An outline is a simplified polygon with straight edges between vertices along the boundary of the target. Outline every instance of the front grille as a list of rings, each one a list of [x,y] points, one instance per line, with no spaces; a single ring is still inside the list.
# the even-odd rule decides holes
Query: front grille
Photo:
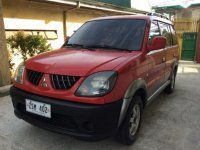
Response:
[[[43,73],[34,71],[27,69],[27,73],[28,79],[32,84],[37,85],[39,84],[39,82],[41,79],[43,75]]]
[[[53,86],[54,89],[68,89],[72,87],[80,78],[80,77],[73,76],[57,75],[51,75],[51,79]]]

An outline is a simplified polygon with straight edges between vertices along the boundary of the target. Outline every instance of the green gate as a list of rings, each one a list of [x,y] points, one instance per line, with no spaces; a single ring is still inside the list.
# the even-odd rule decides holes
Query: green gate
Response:
[[[197,32],[185,32],[184,34],[183,32],[183,37],[182,50],[182,54],[181,59],[184,60],[194,60],[196,47],[197,37]]]

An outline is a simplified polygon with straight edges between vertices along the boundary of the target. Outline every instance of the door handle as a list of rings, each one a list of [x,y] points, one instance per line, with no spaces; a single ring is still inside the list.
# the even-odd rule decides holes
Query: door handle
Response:
[[[166,62],[166,58],[164,58],[166,57],[162,58],[162,62]]]

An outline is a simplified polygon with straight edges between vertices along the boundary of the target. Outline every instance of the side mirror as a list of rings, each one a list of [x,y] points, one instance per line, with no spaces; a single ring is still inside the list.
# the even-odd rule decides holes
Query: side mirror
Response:
[[[163,36],[157,36],[153,38],[150,45],[149,45],[148,49],[149,51],[161,49],[165,48],[166,44],[166,38]]]

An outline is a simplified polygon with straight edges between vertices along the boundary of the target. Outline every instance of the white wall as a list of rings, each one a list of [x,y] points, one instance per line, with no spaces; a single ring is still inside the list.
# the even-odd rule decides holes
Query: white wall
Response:
[[[131,0],[131,8],[134,8],[140,10],[151,12],[151,6],[149,0]]]
[[[53,40],[49,40],[52,46],[53,49],[58,48],[62,45],[64,41],[63,37],[63,31],[62,14],[62,10],[56,9],[50,9],[48,5],[40,5],[40,7],[37,7],[38,4],[25,1],[21,0],[16,0],[15,3],[11,0],[3,0],[3,15],[4,19],[5,29],[10,29],[39,30],[55,30],[57,31],[58,39]]]

